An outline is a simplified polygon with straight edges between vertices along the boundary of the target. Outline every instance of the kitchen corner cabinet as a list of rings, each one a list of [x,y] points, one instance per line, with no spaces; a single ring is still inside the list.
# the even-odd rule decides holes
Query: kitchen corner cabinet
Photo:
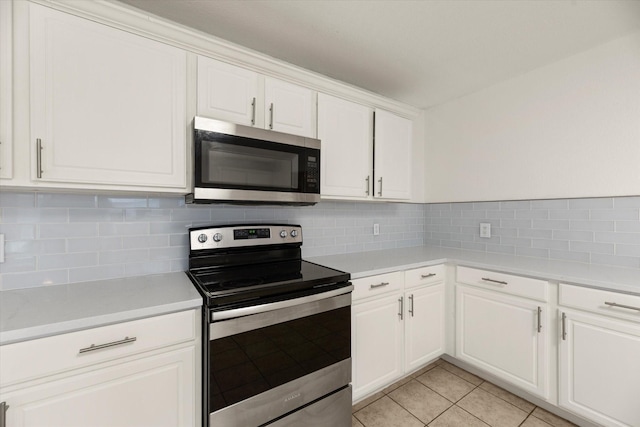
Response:
[[[56,183],[63,188],[65,183],[82,184],[81,188],[99,188],[103,185],[115,186],[123,189],[156,188],[160,191],[186,192],[186,138],[189,128],[186,113],[186,51],[101,24],[35,4],[29,4],[31,96],[32,181],[43,183]]]
[[[12,2],[3,0],[0,4],[0,178],[11,179],[13,175],[13,158],[12,111],[13,107],[12,98],[12,77],[13,73],[12,48],[12,42],[13,38],[12,31]]]
[[[197,401],[199,388],[196,384],[198,356],[196,352],[196,317],[192,311],[182,312],[8,345],[0,346],[1,364],[0,401],[7,405],[4,425],[12,427],[51,426],[79,427],[86,426],[196,426],[200,423]]]
[[[374,197],[388,199],[411,199],[411,174],[412,132],[412,121],[383,110],[376,109],[375,114],[374,139],[374,184],[373,189]]]
[[[310,89],[277,79],[264,76],[253,71],[199,55],[197,70],[197,114],[203,116],[248,126],[254,126],[276,131],[308,137],[316,137],[316,93]]]
[[[318,137],[322,142],[322,156],[321,193],[325,197],[371,200],[379,199],[403,200],[411,198],[412,121],[379,109],[375,110],[375,120],[373,109],[359,104],[321,93],[318,96]]]
[[[456,357],[503,379],[531,393],[547,399],[549,394],[549,369],[548,346],[549,321],[548,304],[545,299],[549,283],[539,280],[487,271],[458,267],[457,272],[457,281],[478,286],[476,287],[456,284]]]
[[[352,280],[354,286],[352,316],[353,400],[357,401],[391,383],[405,374],[415,370],[444,353],[444,266],[434,266],[405,272],[397,272]],[[414,280],[417,271],[428,277]]]
[[[559,406],[604,426],[629,427],[640,425],[640,411],[638,407],[638,397],[640,393],[640,368],[638,362],[640,358],[640,297],[561,284],[560,291],[559,385]],[[573,307],[568,309],[561,306]]]
[[[372,197],[372,179],[373,159],[371,154],[373,149],[373,109],[348,101],[325,94],[318,93],[318,138],[322,142],[321,179],[321,191],[323,196],[342,196],[354,199],[366,199]]]

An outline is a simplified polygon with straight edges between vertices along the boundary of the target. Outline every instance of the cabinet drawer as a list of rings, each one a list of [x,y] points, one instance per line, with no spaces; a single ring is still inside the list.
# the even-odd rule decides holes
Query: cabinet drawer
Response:
[[[559,289],[559,304],[564,306],[571,307],[609,316],[640,322],[640,296],[626,294],[610,291],[588,288],[565,284],[560,284]]]
[[[443,281],[445,277],[445,265],[436,265],[434,266],[428,266],[405,271],[405,288],[411,288],[427,284],[435,283]]]
[[[391,273],[373,276],[352,280],[354,287],[352,298],[355,301],[391,292],[397,291],[401,292],[404,287],[404,272],[395,272]]]
[[[194,339],[195,335],[195,312],[191,310],[106,326],[8,345],[0,346],[0,366],[2,386],[39,377],[106,361]]]
[[[548,301],[548,283],[543,280],[484,270],[459,266],[457,268],[457,282],[476,286],[488,289],[497,290],[506,293],[542,301]]]

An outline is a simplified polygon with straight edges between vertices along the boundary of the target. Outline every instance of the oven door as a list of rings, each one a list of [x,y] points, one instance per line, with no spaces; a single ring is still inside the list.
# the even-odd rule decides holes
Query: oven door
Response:
[[[319,178],[320,146],[319,141],[287,134],[246,127],[207,119],[197,118],[196,127],[195,132],[194,201],[213,200],[228,201],[314,203],[318,201],[320,190]]]
[[[210,323],[209,328],[208,365],[208,406],[210,426],[259,426],[277,419],[302,408],[296,416],[305,417],[304,408],[323,408],[322,397],[341,395],[341,407],[351,407],[351,390],[348,386],[351,380],[351,315],[350,310],[352,285],[348,285],[341,289],[292,300],[257,306],[254,313]],[[344,411],[343,422],[334,425],[350,425],[350,410]]]

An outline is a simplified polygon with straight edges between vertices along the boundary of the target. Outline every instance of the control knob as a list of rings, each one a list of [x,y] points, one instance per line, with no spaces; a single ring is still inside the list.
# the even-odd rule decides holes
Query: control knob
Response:
[[[215,235],[214,233],[213,239],[215,242],[219,242],[221,241],[223,237],[222,234],[218,233],[216,233]]]
[[[296,238],[298,234],[297,229],[296,231],[295,229],[290,232],[291,237],[295,238],[295,236]]]
[[[280,235],[281,238],[286,238],[288,233],[287,234],[286,230],[281,230]]]
[[[197,239],[199,243],[205,243],[208,239],[206,234],[200,234]]]

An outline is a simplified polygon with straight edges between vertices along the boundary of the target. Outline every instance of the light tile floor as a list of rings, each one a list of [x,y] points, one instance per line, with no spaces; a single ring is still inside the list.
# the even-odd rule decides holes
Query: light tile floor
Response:
[[[557,427],[574,426],[574,424],[544,410],[476,376],[440,359],[353,406],[352,427],[442,427]]]

